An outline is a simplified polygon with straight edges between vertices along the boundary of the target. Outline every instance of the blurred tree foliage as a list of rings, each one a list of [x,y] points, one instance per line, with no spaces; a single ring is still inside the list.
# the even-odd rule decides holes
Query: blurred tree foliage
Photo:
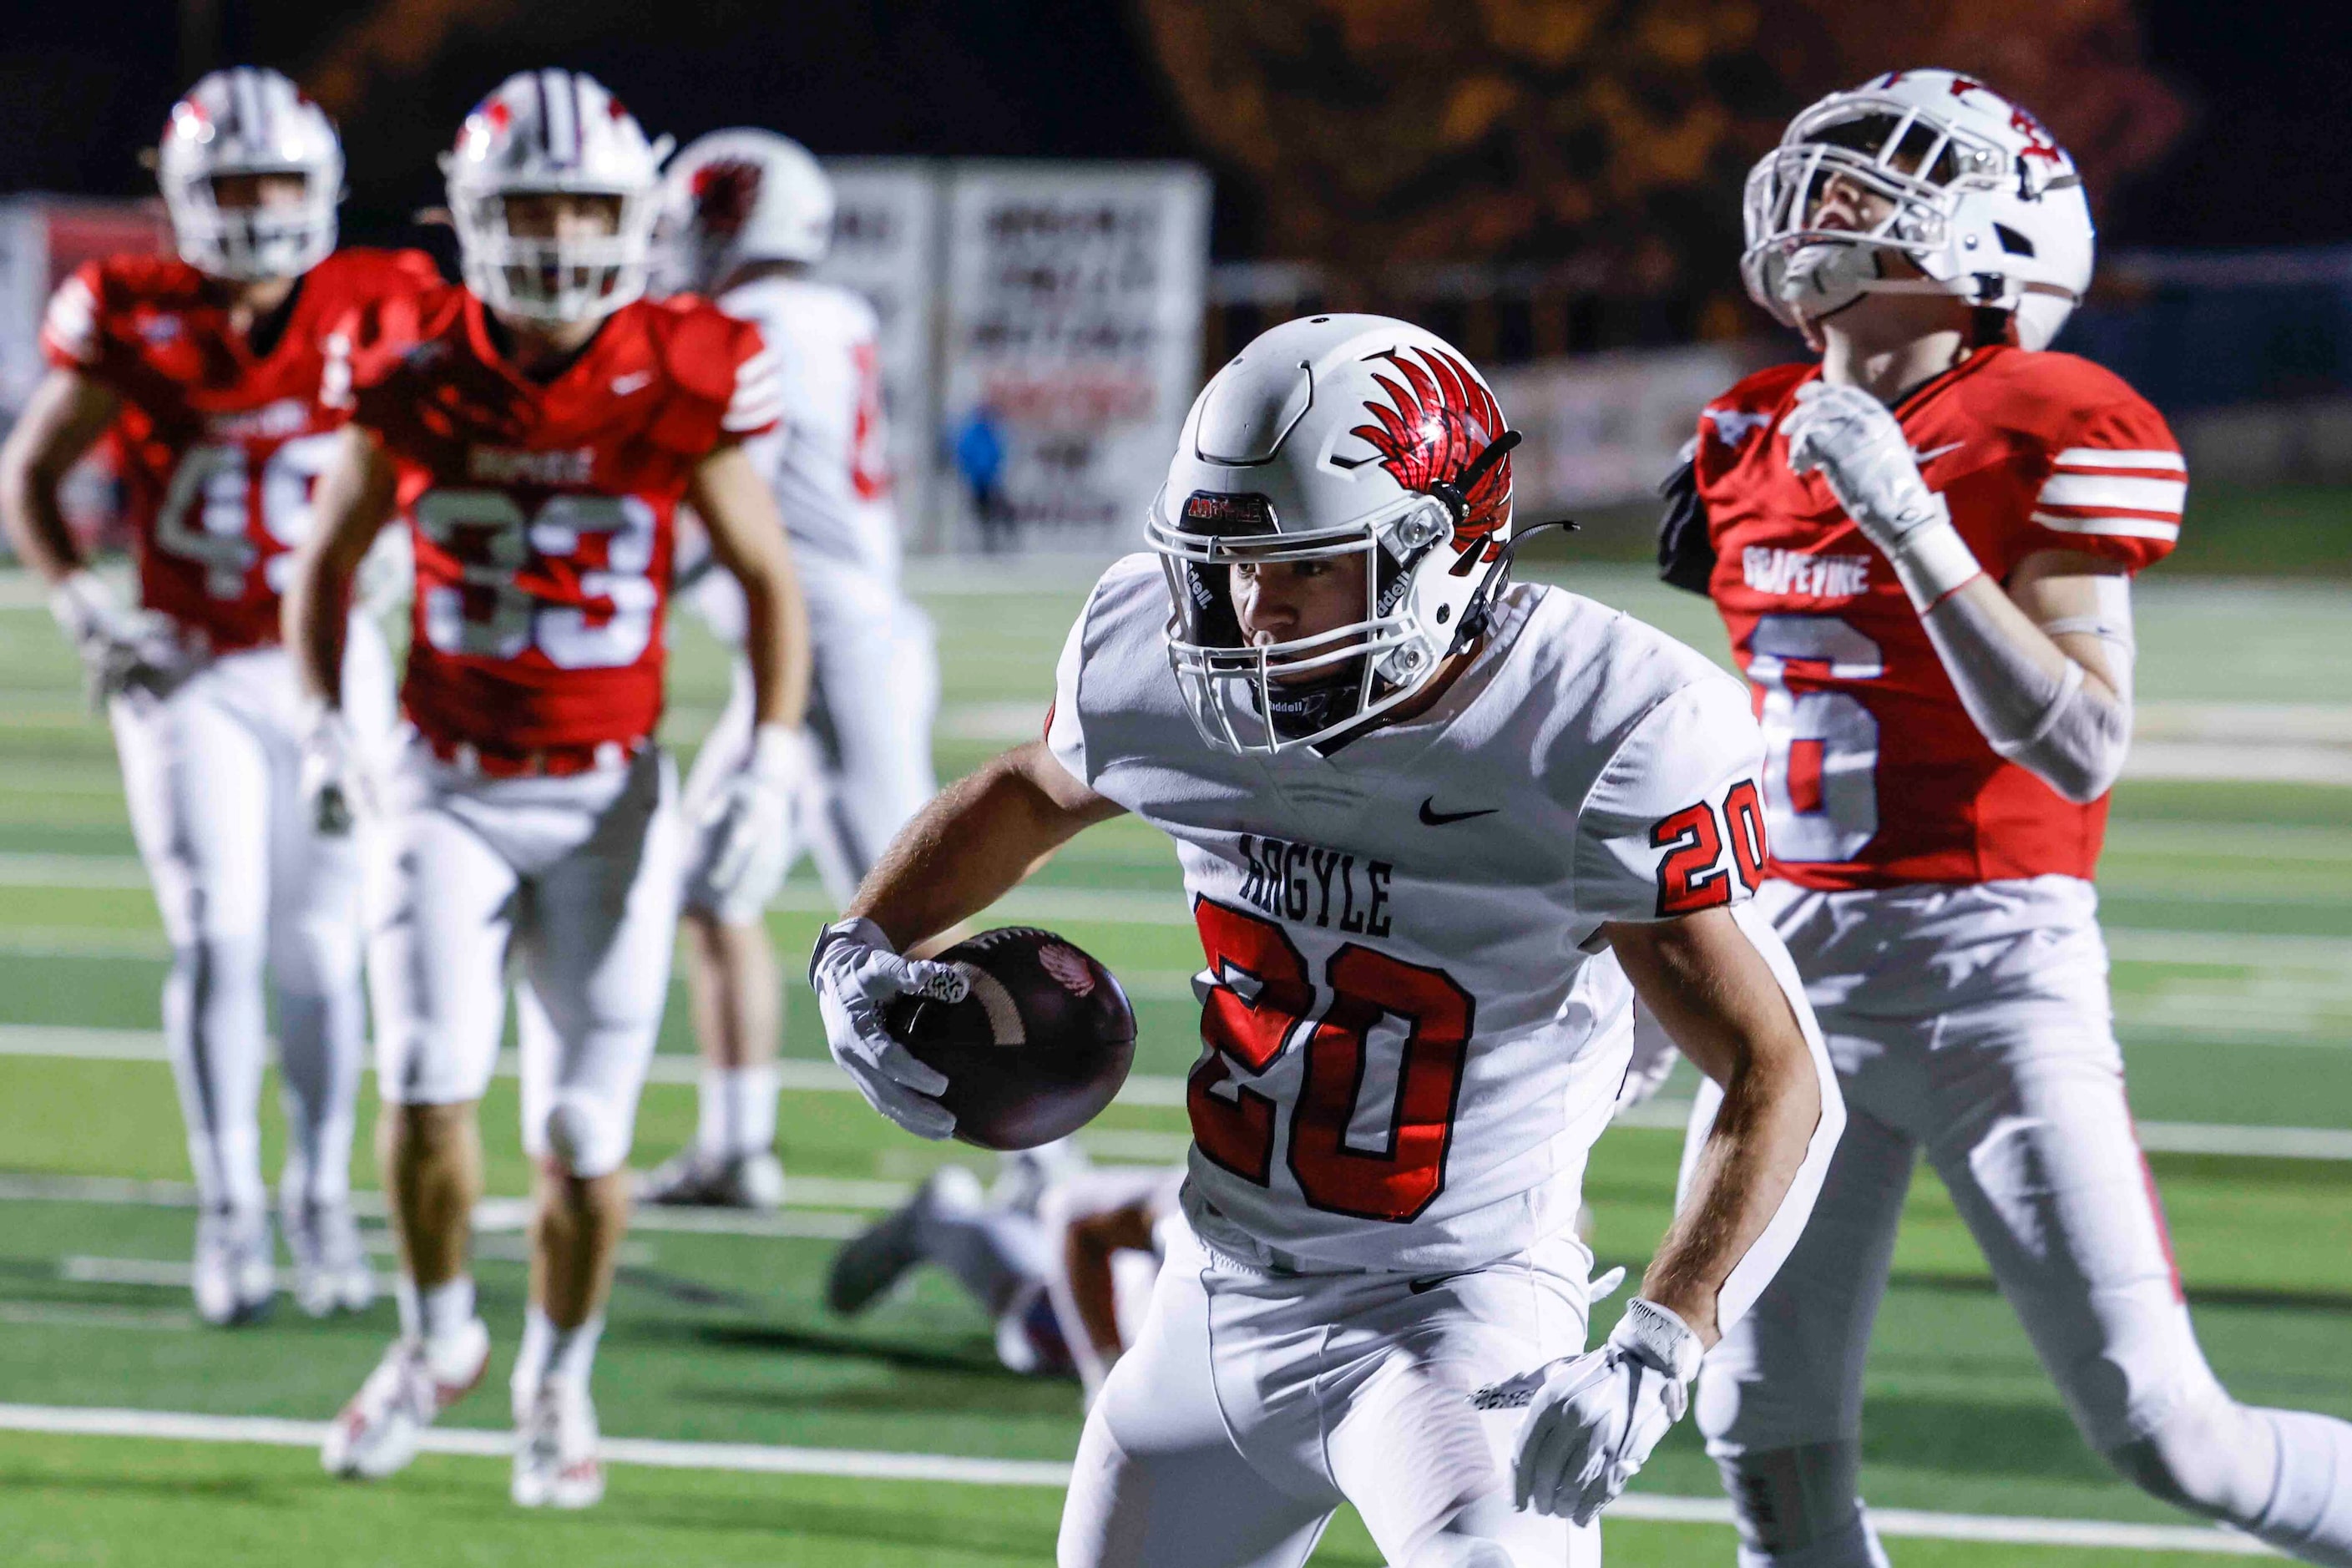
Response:
[[[1398,263],[1570,258],[1612,293],[1712,292],[1737,250],[1743,174],[1797,109],[1822,94],[1897,66],[1941,65],[1969,71],[2036,110],[2082,162],[2095,199],[2159,155],[2185,126],[2184,104],[2145,68],[2131,0],[1136,0],[1146,33],[1198,138],[1226,167],[1256,188],[1268,255],[1320,261],[1361,277]]]

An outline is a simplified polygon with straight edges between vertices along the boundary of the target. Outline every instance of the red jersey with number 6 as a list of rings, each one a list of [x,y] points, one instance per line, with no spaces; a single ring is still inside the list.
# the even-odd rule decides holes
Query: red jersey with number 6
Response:
[[[1972,723],[1890,564],[1844,514],[1819,474],[1792,474],[1781,425],[1817,366],[1790,364],[1752,374],[1703,411],[1693,466],[1717,560],[1709,585],[1750,687],[1768,744],[1764,784],[1774,875],[1811,889],[1843,889],[1924,882],[1969,883],[2047,874],[2090,878],[2102,843],[2107,801],[2071,804],[2032,773],[1997,755]],[[2188,476],[2176,440],[2160,415],[2117,376],[2074,356],[1998,346],[1982,350],[1907,396],[1895,409],[1928,486],[1947,500],[1956,526],[1989,574],[2000,581],[2034,552],[2068,551],[2108,557],[2134,573],[2169,553],[2179,535]]]
[[[378,434],[399,469],[398,501],[413,530],[416,580],[411,649],[402,696],[404,712],[431,742],[501,756],[646,741],[662,713],[665,616],[674,562],[676,509],[698,463],[726,440],[767,429],[777,415],[781,391],[757,329],[692,298],[625,305],[567,367],[545,384],[525,378],[498,347],[479,300],[465,289],[449,288],[362,312],[347,324],[354,421]]]
[[[127,255],[86,264],[61,285],[49,301],[40,337],[50,363],[103,384],[121,400],[117,425],[142,605],[168,616],[215,653],[277,642],[279,596],[293,549],[310,534],[312,485],[326,463],[342,412],[321,405],[322,339],[332,323],[369,298],[436,286],[438,275],[424,254],[352,248],[328,257],[301,279],[276,333],[260,349],[231,326],[218,283],[176,258]]]

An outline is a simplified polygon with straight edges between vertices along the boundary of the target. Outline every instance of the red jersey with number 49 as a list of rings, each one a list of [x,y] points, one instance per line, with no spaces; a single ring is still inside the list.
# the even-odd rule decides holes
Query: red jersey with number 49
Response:
[[[416,585],[403,710],[429,740],[498,755],[645,742],[662,714],[665,617],[675,558],[675,510],[698,463],[726,440],[766,429],[778,413],[779,389],[757,330],[693,299],[634,302],[614,312],[576,360],[543,384],[522,376],[493,341],[478,299],[455,287],[366,312],[348,323],[355,421],[378,434],[399,469],[398,501],[413,530]]]
[[[59,287],[47,307],[40,340],[50,363],[104,384],[122,401],[117,423],[142,604],[168,616],[216,653],[278,641],[280,593],[292,552],[310,531],[312,485],[327,460],[343,414],[321,405],[322,339],[333,322],[370,298],[436,286],[438,275],[424,254],[351,248],[329,256],[301,279],[278,337],[262,354],[231,327],[215,282],[176,258],[123,256],[85,265]]]
[[[2029,770],[1997,756],[1971,721],[1889,563],[1845,516],[1819,474],[1792,474],[1782,424],[1817,366],[1788,364],[1752,374],[1703,411],[1693,465],[1717,560],[1709,584],[1763,723],[1772,874],[1811,889],[1843,889],[1923,882],[1969,883],[2047,874],[2090,878],[2101,846],[2108,803],[2071,804]],[[2069,354],[1989,347],[1907,396],[1895,410],[1929,488],[1944,495],[1957,528],[1988,574],[2000,581],[2036,551],[2087,552],[2138,571],[2171,552],[2179,534],[2188,477],[2176,440],[2158,412],[2112,373]]]

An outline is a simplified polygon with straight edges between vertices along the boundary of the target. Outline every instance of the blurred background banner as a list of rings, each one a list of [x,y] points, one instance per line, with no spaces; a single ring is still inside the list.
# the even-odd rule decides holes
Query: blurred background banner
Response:
[[[976,164],[955,165],[948,202],[941,413],[961,491],[949,515],[949,536],[960,545],[1099,553],[1134,542],[1201,377],[1200,347],[1208,247],[1209,179],[1197,169],[1182,166]]]
[[[1625,350],[1532,363],[1492,376],[1496,395],[1511,425],[1527,437],[1513,463],[1516,511],[1526,521],[1556,515],[1574,508],[1638,503],[1653,496],[1696,431],[1699,409],[1750,370],[1774,362],[1778,344],[1757,341],[1737,341],[1667,350]]]
[[[936,385],[942,168],[920,159],[824,159],[824,168],[834,181],[838,203],[833,247],[815,270],[821,279],[858,292],[873,304],[879,321],[878,381],[888,436],[886,459],[903,532],[912,544],[925,542],[937,492]]]

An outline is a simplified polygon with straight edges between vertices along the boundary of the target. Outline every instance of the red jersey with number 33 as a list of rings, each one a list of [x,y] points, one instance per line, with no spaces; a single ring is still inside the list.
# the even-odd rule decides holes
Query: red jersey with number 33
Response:
[[[764,430],[775,418],[779,390],[757,329],[692,298],[623,306],[572,363],[545,384],[524,378],[494,342],[478,299],[461,288],[449,288],[362,314],[348,324],[355,421],[377,433],[398,468],[398,502],[412,526],[417,583],[403,710],[430,740],[507,756],[547,748],[640,743],[652,734],[662,710],[666,609],[675,554],[675,511],[698,463],[726,440]]]
[[[49,302],[40,337],[49,363],[103,384],[122,401],[117,425],[142,605],[167,615],[217,653],[277,642],[279,635],[279,595],[293,549],[310,534],[313,483],[328,459],[343,413],[320,405],[324,333],[332,323],[369,298],[437,286],[437,273],[424,254],[352,248],[332,254],[302,278],[277,340],[261,354],[231,325],[216,283],[176,258],[123,256],[87,264],[62,284]]]
[[[1892,566],[1841,510],[1821,476],[1792,474],[1782,425],[1817,366],[1788,364],[1752,374],[1703,411],[1694,463],[1717,561],[1709,587],[1750,685],[1767,742],[1765,788],[1773,875],[1811,889],[1842,889],[1923,882],[1969,883],[2047,874],[2090,878],[2102,843],[2107,801],[2071,804],[2029,770],[1998,757],[1968,716]],[[1988,574],[2001,581],[2032,552],[2063,550],[2108,557],[2134,573],[2169,553],[2179,535],[2188,476],[2175,438],[2158,413],[2115,374],[2070,354],[1988,347],[1908,395],[1895,409],[1928,486],[1947,500],[1954,523]]]

